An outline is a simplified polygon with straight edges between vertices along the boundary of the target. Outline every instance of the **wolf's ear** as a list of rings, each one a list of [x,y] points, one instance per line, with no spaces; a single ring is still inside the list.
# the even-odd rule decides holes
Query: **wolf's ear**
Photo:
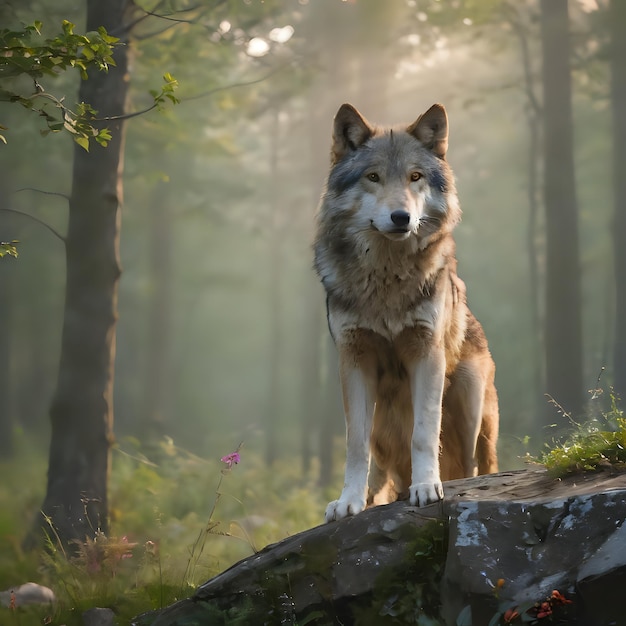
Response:
[[[412,124],[407,128],[407,132],[412,135],[417,139],[427,148],[440,158],[444,159],[447,151],[448,143],[448,118],[444,107],[440,104],[434,104]]]
[[[343,104],[338,111],[334,119],[331,155],[331,162],[334,164],[341,160],[348,153],[355,150],[369,139],[373,133],[373,129],[370,125],[352,105],[348,104]]]

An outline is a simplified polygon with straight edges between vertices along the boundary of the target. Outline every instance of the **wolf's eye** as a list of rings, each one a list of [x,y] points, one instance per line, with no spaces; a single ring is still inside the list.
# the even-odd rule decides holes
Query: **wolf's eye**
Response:
[[[374,172],[367,174],[367,179],[371,181],[371,182],[378,183],[380,180],[380,178],[378,174]]]
[[[417,171],[413,171],[410,175],[410,180],[411,182],[415,182],[421,179],[422,178],[422,174],[421,173]]]

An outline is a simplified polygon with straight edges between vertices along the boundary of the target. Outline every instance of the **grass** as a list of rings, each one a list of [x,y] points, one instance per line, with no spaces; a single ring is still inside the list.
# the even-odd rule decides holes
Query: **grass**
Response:
[[[3,480],[0,484],[0,591],[30,580],[52,588],[58,598],[55,606],[19,607],[14,611],[0,606],[0,623],[7,626],[41,623],[72,626],[82,624],[81,612],[95,606],[113,608],[121,625],[139,613],[164,606],[190,594],[196,586],[270,543],[322,523],[326,501],[340,488],[338,483],[327,493],[316,485],[316,468],[303,480],[298,461],[280,460],[272,471],[267,469],[259,455],[244,448],[241,452],[241,463],[230,467],[218,459],[201,458],[177,447],[172,440],[166,439],[147,452],[135,441],[127,440],[115,450],[110,486],[110,506],[111,528],[108,536],[96,532],[94,539],[78,546],[77,556],[66,556],[54,535],[54,529],[49,529],[48,551],[37,554],[22,552],[21,542],[43,499],[45,484],[45,456],[39,451],[23,448],[13,461],[0,463]]]
[[[615,394],[611,392],[609,409],[600,413],[599,417],[594,417],[584,423],[576,423],[568,416],[573,427],[572,433],[561,443],[545,451],[538,460],[542,464],[555,476],[562,476],[576,472],[606,470],[622,471],[626,469],[626,419],[623,411],[619,406]]]

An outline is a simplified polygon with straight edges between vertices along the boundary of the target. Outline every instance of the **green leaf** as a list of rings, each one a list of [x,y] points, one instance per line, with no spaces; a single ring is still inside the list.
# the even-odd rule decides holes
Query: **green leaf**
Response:
[[[107,129],[105,129],[96,135],[95,134],[95,139],[98,144],[104,147],[106,147],[108,144],[111,138],[111,136]]]
[[[66,20],[63,20],[62,24],[62,28],[65,35],[71,35],[73,34],[74,24]]]
[[[87,137],[83,136],[78,136],[74,138],[74,139],[77,144],[82,147],[85,151],[89,152],[89,141]]]
[[[17,258],[18,254],[16,246],[20,241],[14,240],[10,242],[0,242],[0,258],[1,258],[7,255]]]

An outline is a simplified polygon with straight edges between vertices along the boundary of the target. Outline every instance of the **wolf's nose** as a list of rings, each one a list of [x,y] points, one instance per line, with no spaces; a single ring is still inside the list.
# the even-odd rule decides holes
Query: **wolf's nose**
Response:
[[[397,226],[405,226],[409,224],[410,218],[410,214],[403,210],[397,210],[392,212],[390,216],[393,223]]]

